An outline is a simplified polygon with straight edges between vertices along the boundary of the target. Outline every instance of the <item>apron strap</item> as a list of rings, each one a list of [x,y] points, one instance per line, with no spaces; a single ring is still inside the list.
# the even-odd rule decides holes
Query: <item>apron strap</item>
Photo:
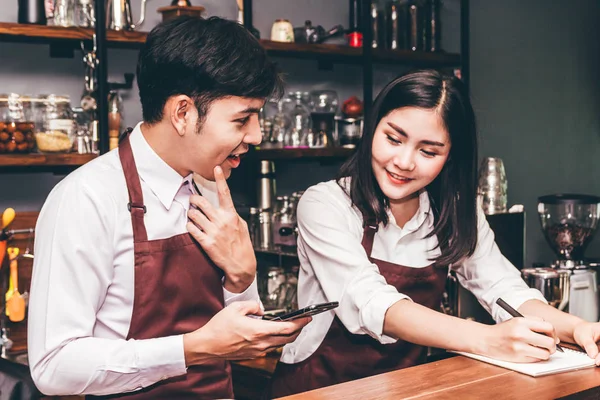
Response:
[[[361,243],[366,252],[368,257],[371,257],[372,247],[373,249],[374,236],[378,229],[378,225],[377,220],[373,217],[367,217],[363,215],[363,221],[364,219],[363,228],[363,237]]]
[[[144,222],[144,215],[147,210],[144,204],[140,179],[135,162],[129,138],[132,129],[128,127],[128,130],[121,136],[119,144],[119,156],[123,168],[129,196],[129,201],[127,207],[131,214],[133,230],[134,243],[147,242],[148,238]]]

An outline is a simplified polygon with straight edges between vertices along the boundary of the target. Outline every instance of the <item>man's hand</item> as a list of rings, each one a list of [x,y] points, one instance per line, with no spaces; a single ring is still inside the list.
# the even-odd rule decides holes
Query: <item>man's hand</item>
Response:
[[[198,242],[213,262],[225,272],[225,289],[234,293],[241,293],[252,283],[256,274],[256,259],[246,223],[236,212],[226,180],[221,167],[217,166],[214,171],[219,197],[219,207],[215,208],[203,196],[195,195],[190,196],[190,208],[187,215],[190,220],[187,225],[187,229]]]
[[[296,320],[276,322],[252,318],[247,315],[262,315],[261,307],[257,302],[249,301],[233,303],[216,314],[207,324],[195,331],[184,335],[184,347],[186,366],[200,364],[208,360],[219,359],[235,360],[253,358],[261,356],[272,350],[294,341],[300,333],[302,328],[311,321],[311,317],[301,318]]]

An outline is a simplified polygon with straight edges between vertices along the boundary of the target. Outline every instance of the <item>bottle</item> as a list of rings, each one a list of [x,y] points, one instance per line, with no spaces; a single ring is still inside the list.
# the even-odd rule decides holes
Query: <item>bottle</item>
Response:
[[[426,51],[435,52],[441,50],[441,31],[440,8],[440,0],[429,0],[427,7],[426,33],[427,43]]]
[[[350,0],[350,7],[349,30],[348,35],[349,45],[352,47],[362,47],[363,41],[363,35],[361,27],[362,6],[360,0]]]
[[[411,0],[408,5],[408,49],[414,51],[420,51],[424,50],[426,46],[425,33],[425,8],[423,0]]]
[[[371,14],[370,12],[371,18],[372,40],[371,44],[372,48],[379,48],[379,27],[380,21],[378,7],[376,3],[372,3],[371,6]]]
[[[109,149],[111,150],[118,147],[118,140],[121,132],[122,112],[122,100],[117,90],[109,90],[108,111],[109,143]]]
[[[260,240],[260,234],[259,209],[255,207],[250,207],[249,211],[248,224],[248,228],[251,241],[254,247],[258,247]]]

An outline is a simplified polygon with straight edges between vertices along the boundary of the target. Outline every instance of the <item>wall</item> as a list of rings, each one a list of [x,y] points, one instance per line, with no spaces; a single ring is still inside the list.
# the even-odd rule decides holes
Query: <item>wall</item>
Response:
[[[546,194],[575,192],[600,195],[600,42],[600,26],[596,23],[600,17],[600,3],[596,0],[578,0],[569,3],[555,0],[507,0],[502,2],[471,1],[471,68],[472,72],[471,87],[479,123],[481,156],[496,156],[504,159],[508,181],[508,195],[510,204],[524,204],[527,214],[527,263],[552,261],[553,255],[542,234],[537,215],[537,197]],[[588,249],[587,255],[600,257],[600,234]]]
[[[600,4],[595,0],[576,0],[568,7],[556,0],[501,1],[480,0],[471,2],[471,50],[472,92],[480,126],[481,156],[498,156],[505,160],[509,182],[509,202],[524,204],[528,213],[527,262],[550,260],[552,256],[540,232],[536,212],[536,197],[542,194],[571,191],[600,194],[600,173],[595,161],[600,155],[600,120],[598,90],[599,29],[596,23],[600,16]],[[69,94],[74,103],[79,99],[83,86],[83,64],[79,53],[72,59],[50,59],[48,46],[0,43],[0,54],[4,55],[0,64],[0,92]],[[271,22],[277,18],[289,18],[295,27],[309,19],[327,29],[336,24],[348,25],[347,0],[254,0],[254,23],[263,38],[269,38]],[[318,70],[316,62],[278,58],[290,90],[305,90],[331,87],[337,90],[342,100],[354,94],[362,96],[362,75],[360,67],[339,65],[328,71]],[[62,177],[51,174],[13,174],[1,173],[0,183],[4,189],[0,198],[0,207],[14,206],[19,210],[38,210],[51,189]],[[302,161],[277,163],[278,192],[284,194],[333,177],[339,165]],[[459,0],[445,0],[443,13],[444,49],[459,51]],[[122,81],[123,73],[135,71],[137,51],[109,50],[109,79]],[[192,4],[205,6],[209,15],[237,18],[235,0],[195,0]],[[124,93],[127,125],[133,125],[142,117],[135,89]],[[403,71],[403,67],[388,66],[377,68],[374,74],[375,93],[390,79]],[[147,31],[161,19],[153,10],[170,2],[149,1],[147,20],[142,28]],[[5,1],[0,11],[0,21],[16,21],[17,1]],[[238,171],[231,183],[243,188],[245,173]],[[600,238],[588,254],[600,256]],[[132,0],[135,15],[139,12],[140,0]]]

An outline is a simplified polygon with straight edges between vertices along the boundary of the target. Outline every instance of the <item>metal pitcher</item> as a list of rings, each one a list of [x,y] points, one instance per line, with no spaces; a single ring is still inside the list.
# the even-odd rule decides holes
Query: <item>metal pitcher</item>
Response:
[[[128,31],[132,31],[134,30],[143,24],[145,18],[146,6],[146,0],[142,0],[141,5],[141,14],[140,19],[135,25],[133,22],[130,0],[107,0],[107,28],[110,29],[119,31],[123,30]]]

